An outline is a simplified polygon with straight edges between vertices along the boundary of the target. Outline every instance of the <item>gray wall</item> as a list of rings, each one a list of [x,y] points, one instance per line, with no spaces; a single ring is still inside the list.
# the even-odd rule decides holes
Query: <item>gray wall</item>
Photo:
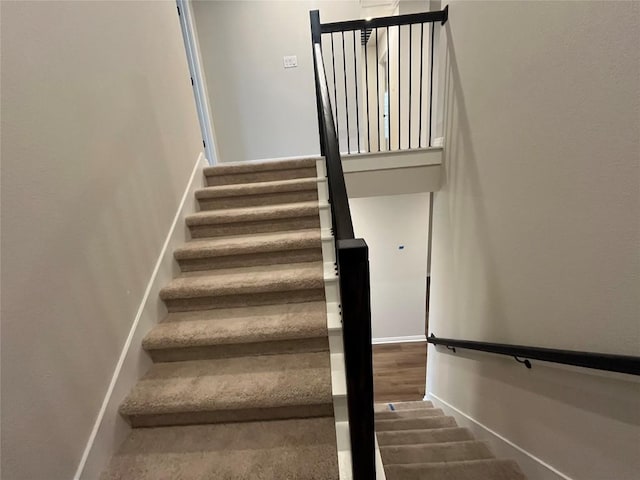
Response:
[[[350,198],[350,205],[356,237],[364,238],[369,248],[371,291],[372,335],[374,341],[409,340],[425,336],[427,258],[429,202],[429,193],[415,193],[403,195],[381,196],[362,198]]]
[[[360,8],[358,0],[336,1],[293,1],[194,1],[193,8],[207,81],[215,131],[222,162],[317,154],[319,149],[309,17],[309,10],[319,9],[322,21],[326,22],[359,18]],[[298,55],[298,68],[283,69],[284,55]]]
[[[637,2],[457,2],[450,2],[449,19],[441,39],[448,49],[442,75],[447,89],[445,129],[445,185],[434,197],[431,330],[437,336],[631,355],[640,355],[639,192],[640,127],[639,10]],[[536,363],[530,372],[512,360],[488,355],[441,352],[429,347],[428,390],[572,478],[584,480],[610,478],[632,480],[640,469],[640,391],[638,382],[624,377]]]
[[[201,150],[201,141],[175,3],[165,2],[2,2],[2,153],[1,196],[2,220],[2,356],[2,479],[53,480],[73,478],[123,346],[191,172]]]

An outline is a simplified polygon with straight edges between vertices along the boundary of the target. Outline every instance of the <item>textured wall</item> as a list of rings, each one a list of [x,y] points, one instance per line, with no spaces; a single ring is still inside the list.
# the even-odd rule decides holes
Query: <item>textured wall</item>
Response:
[[[450,2],[449,21],[441,38],[448,52],[441,73],[447,89],[445,131],[445,182],[434,203],[431,329],[437,336],[623,354],[640,355],[639,256],[640,131],[639,6],[636,2],[455,2]],[[536,364],[529,372],[511,360],[484,355],[439,353],[429,347],[428,390],[575,479],[637,478],[640,415],[639,384],[627,378]]]
[[[2,2],[2,19],[2,246],[2,479],[54,480],[71,478],[78,465],[124,343],[183,192],[202,146],[175,2],[43,2]]]

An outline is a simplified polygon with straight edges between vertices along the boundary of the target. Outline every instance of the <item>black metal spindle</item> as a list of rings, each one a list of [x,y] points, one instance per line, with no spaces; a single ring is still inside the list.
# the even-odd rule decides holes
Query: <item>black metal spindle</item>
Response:
[[[401,25],[398,25],[398,150],[402,149],[401,148]]]
[[[344,35],[344,31],[342,31],[342,41],[343,63],[343,71],[345,95],[345,104],[346,118],[347,138],[348,152],[350,155],[350,142],[349,121],[348,98],[347,84],[346,67],[345,40]]]
[[[429,123],[428,142],[428,146],[431,147],[432,145],[432,130],[433,118],[432,114],[433,110],[433,100],[432,96],[433,92],[433,78],[434,56],[434,36],[435,28],[434,23],[431,23],[431,34],[430,57],[430,80],[429,103]]]
[[[408,124],[408,148],[411,149],[411,132],[412,134],[411,125],[411,103],[412,81],[412,36],[412,30],[413,24],[410,24],[409,27],[409,100],[408,111],[409,115]]]
[[[334,97],[335,111],[336,133],[338,142],[338,146],[340,141],[339,130],[339,115],[338,106],[339,106],[337,97],[336,74],[335,65],[334,42],[334,37],[333,32],[330,33],[331,39],[331,44],[332,66],[333,75]]]
[[[357,31],[353,30],[353,43],[354,65],[355,94],[356,114],[357,140],[358,150],[358,154],[361,152],[360,145],[360,138],[359,115],[359,111],[358,88],[358,79],[357,72],[358,70],[357,65],[356,42],[356,32]]]
[[[365,26],[364,35],[365,41],[363,50],[365,59],[365,71],[366,103],[366,108],[367,130],[367,152],[371,152],[370,141],[370,119],[369,108],[368,69],[368,51],[367,47],[368,43],[367,31]]]
[[[380,111],[379,98],[380,100],[379,91],[379,71],[378,48],[378,30],[376,27],[376,56],[375,61],[376,61],[375,65],[376,71],[376,92],[377,114],[377,133],[378,147],[378,151],[381,151],[380,144]]]
[[[419,103],[419,137],[418,148],[421,148],[421,143],[422,121],[423,89],[423,58],[424,54],[423,50],[424,42],[424,23],[421,23],[420,49],[420,70]]]
[[[387,149],[391,151],[391,117],[390,112],[391,112],[390,89],[390,57],[389,34],[389,28],[387,25],[386,30],[387,54],[386,71],[387,69],[387,87],[386,85],[387,94],[386,98],[387,102],[387,121],[386,123],[388,127],[388,141],[389,141]]]

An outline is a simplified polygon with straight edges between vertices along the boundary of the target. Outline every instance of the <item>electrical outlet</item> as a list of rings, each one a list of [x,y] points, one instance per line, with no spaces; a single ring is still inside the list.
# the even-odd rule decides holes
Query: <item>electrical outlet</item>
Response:
[[[292,68],[297,67],[297,56],[293,55],[294,56],[284,56],[283,58],[284,68]]]

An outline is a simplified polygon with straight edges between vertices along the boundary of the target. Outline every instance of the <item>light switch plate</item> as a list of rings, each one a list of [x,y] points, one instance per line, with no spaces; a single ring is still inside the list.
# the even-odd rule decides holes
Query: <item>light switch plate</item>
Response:
[[[292,68],[297,67],[297,56],[293,55],[294,56],[284,56],[283,58],[284,68]]]

